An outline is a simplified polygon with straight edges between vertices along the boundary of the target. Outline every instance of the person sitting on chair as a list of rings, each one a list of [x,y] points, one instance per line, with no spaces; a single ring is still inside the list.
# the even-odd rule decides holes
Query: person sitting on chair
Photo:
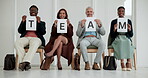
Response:
[[[60,59],[61,57],[62,56],[68,60],[68,65],[70,65],[72,61],[72,55],[74,47],[72,38],[73,34],[73,27],[68,18],[68,15],[66,10],[64,9],[60,9],[58,13],[57,14],[57,19],[67,19],[67,33],[57,33],[57,26],[58,20],[55,20],[53,25],[52,28],[51,36],[49,41],[45,47],[45,57],[53,59],[53,56],[57,55],[57,64],[58,70],[62,70],[62,67]]]
[[[105,35],[105,30],[101,23],[102,22],[98,19],[94,19],[94,20],[97,24],[96,25],[96,31],[86,31],[85,26],[86,19],[84,19],[80,21],[78,27],[77,32],[76,30],[76,34],[79,38],[77,44],[77,46],[80,46],[80,50],[82,54],[85,64],[85,70],[90,70],[89,59],[88,61],[87,47],[91,45],[98,47],[98,52],[97,50],[96,56],[94,60],[94,63],[92,69],[97,70],[99,70],[100,69],[98,65],[98,63],[102,62],[101,61],[101,60],[102,52],[103,54],[105,48],[105,44],[101,38],[101,35]],[[89,17],[93,17],[94,11],[93,13],[93,8],[89,7],[87,8],[86,9],[86,16]]]
[[[19,69],[23,71],[23,70],[27,70],[31,68],[30,64],[32,59],[38,48],[38,47],[42,45],[43,46],[45,46],[45,40],[43,36],[46,32],[45,22],[41,21],[41,19],[38,15],[37,17],[38,11],[38,10],[37,6],[33,5],[29,8],[30,14],[30,16],[35,16],[37,21],[36,25],[36,29],[35,31],[27,30],[26,29],[26,20],[27,16],[26,15],[22,16],[22,20],[19,26],[18,31],[21,35],[20,37],[21,37],[20,39],[16,40],[15,45],[16,53],[18,54],[19,68]],[[24,47],[28,46],[26,45],[29,45],[29,49],[27,53],[25,53]]]
[[[111,41],[112,39],[111,46],[113,47],[114,51],[114,56],[119,60],[121,60],[121,67],[123,71],[127,70],[130,71],[131,69],[131,59],[133,55],[134,49],[134,47],[133,47],[131,38],[133,35],[132,23],[130,19],[128,19],[127,23],[128,21],[127,28],[128,26],[127,31],[128,32],[117,32],[117,19],[115,19],[111,21],[111,26],[110,31]],[[117,7],[119,8],[117,9],[119,18],[124,18],[125,12],[125,8],[123,6],[119,6],[121,7]],[[124,64],[124,63],[124,59],[127,59],[126,68]]]

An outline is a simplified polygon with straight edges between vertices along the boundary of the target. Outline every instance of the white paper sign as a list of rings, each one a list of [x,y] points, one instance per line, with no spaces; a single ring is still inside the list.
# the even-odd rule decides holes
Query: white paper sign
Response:
[[[36,25],[37,21],[36,23],[36,17],[34,16],[27,16],[26,23],[26,30],[36,31]]]
[[[117,22],[118,20],[117,25],[118,23],[117,28],[117,32],[127,32],[127,19],[125,18],[118,18]]]
[[[57,25],[57,33],[67,33],[67,19],[56,19],[58,20]]]
[[[86,19],[85,26],[85,31],[96,31],[96,22],[94,20],[96,19],[93,17],[86,17],[88,18],[84,18]]]

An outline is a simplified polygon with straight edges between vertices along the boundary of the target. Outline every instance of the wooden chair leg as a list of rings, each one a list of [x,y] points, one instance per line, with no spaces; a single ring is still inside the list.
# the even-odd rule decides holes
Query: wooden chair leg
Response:
[[[15,61],[16,59],[15,64],[15,69],[19,68],[18,67],[18,54],[16,54],[16,58]]]
[[[134,52],[134,65],[135,71],[137,69],[136,66],[136,58],[137,60],[136,53],[136,49]]]
[[[71,67],[73,71],[74,69],[74,51],[72,54],[72,60]]]
[[[43,52],[39,52],[40,58],[40,63],[42,63],[43,59],[43,54],[44,50],[41,51]]]

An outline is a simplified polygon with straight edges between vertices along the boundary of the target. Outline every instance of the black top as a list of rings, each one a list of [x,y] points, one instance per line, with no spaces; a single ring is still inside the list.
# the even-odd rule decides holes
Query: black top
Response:
[[[41,21],[40,22],[39,24],[37,21],[37,30],[35,32],[38,37],[39,38],[40,38],[42,42],[42,46],[45,46],[45,40],[43,36],[46,32],[45,22]],[[19,26],[18,31],[21,35],[20,37],[24,37],[26,34],[27,33],[26,28],[26,20],[25,22],[21,22]]]
[[[111,24],[110,33],[111,38],[114,40],[119,34],[116,29],[115,33],[114,30],[114,25],[117,24],[117,19],[113,19],[115,20],[112,20]],[[133,35],[133,31],[132,24],[131,20],[128,19],[128,24],[132,25],[131,26],[131,31],[129,31],[126,33],[125,34],[127,38],[128,36],[129,40]]]

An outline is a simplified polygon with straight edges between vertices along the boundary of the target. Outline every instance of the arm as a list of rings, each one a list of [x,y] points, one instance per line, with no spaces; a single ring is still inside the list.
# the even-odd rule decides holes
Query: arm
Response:
[[[21,35],[22,34],[26,32],[26,21],[23,22],[22,20],[19,26],[18,31]]]
[[[129,31],[125,34],[129,37],[132,37],[133,35],[133,31],[132,24],[131,20],[128,19],[128,23],[130,26],[130,30],[127,30]]]
[[[96,29],[97,27],[97,32],[103,36],[104,34],[105,36],[105,30],[103,26],[102,27],[102,23],[100,23],[100,27],[97,23]]]
[[[72,24],[68,24],[70,25],[66,27],[68,27],[66,35],[69,37],[72,37],[73,35],[73,28]]]
[[[82,22],[79,22],[78,27],[76,33],[77,36],[80,37],[83,35],[85,29],[84,25],[82,28],[81,23]]]
[[[37,22],[37,31],[35,32],[41,33],[39,34],[44,35],[46,32],[45,22],[39,22],[41,23]]]
[[[114,29],[114,25],[117,24],[117,20],[118,19],[114,20],[111,22],[110,33],[111,37],[114,38],[118,35],[117,29],[115,32]]]
[[[57,26],[54,25],[56,25],[55,22],[52,26],[51,36],[53,36],[51,37],[57,36]]]

